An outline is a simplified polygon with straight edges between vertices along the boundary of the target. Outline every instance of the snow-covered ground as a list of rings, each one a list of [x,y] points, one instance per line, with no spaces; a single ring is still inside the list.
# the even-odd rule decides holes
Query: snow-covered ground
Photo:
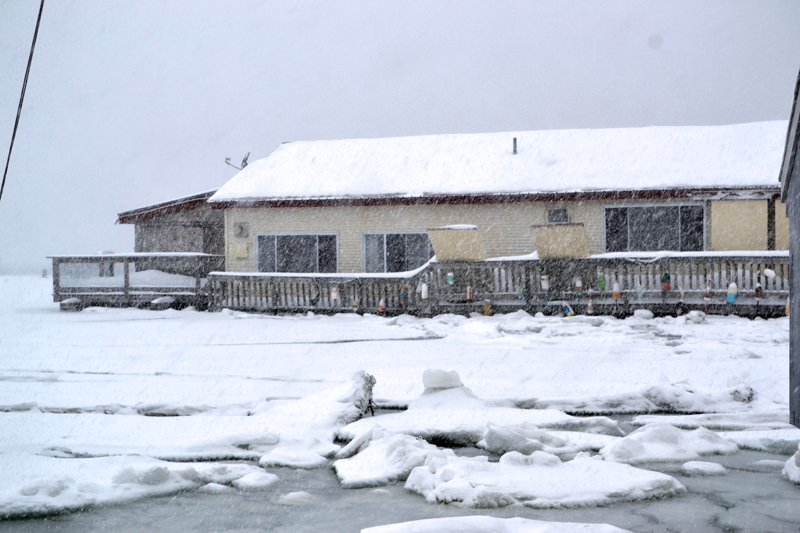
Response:
[[[654,462],[671,463],[681,475],[726,478],[718,459],[745,449],[790,455],[797,450],[800,432],[788,424],[788,319],[750,320],[734,317],[708,317],[699,323],[683,318],[534,317],[523,313],[490,317],[387,318],[346,314],[329,317],[309,315],[272,317],[234,312],[159,311],[90,308],[78,313],[60,312],[50,297],[49,279],[0,276],[0,517],[41,515],[194,490],[238,494],[269,490],[288,505],[313,505],[315,494],[301,486],[283,493],[281,469],[334,467],[344,487],[404,486],[436,505],[472,507],[524,506],[535,509],[601,505],[658,498],[681,498],[687,489],[672,474],[645,469]],[[486,521],[498,531],[539,531],[537,524]],[[385,410],[358,420],[367,405],[373,375],[373,401]],[[798,483],[799,461],[792,457],[784,468],[784,476]],[[445,446],[471,446],[485,455],[460,456]],[[473,531],[473,525],[456,520],[440,531]],[[612,417],[634,415],[624,427]]]

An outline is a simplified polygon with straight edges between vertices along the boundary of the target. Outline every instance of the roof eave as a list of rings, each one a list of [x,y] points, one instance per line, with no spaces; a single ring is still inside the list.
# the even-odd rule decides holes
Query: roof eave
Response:
[[[682,198],[707,199],[761,198],[766,199],[777,199],[781,193],[777,184],[773,186],[695,188],[667,188],[657,189],[578,191],[527,193],[499,193],[404,196],[389,195],[385,196],[326,198],[250,198],[234,200],[219,200],[208,203],[212,209],[251,208],[318,207],[368,206],[409,205],[481,204],[596,200],[657,199]]]
[[[791,114],[787,134],[784,155],[779,176],[779,180],[781,184],[781,201],[786,202],[789,185],[794,168],[795,162],[797,158],[798,144],[800,140],[800,108],[798,105],[798,94],[800,91],[800,72],[798,72],[798,77],[795,88]]]
[[[152,205],[121,213],[118,214],[117,224],[129,224],[157,216],[174,213],[200,206],[206,204],[208,199],[217,191],[214,190]]]

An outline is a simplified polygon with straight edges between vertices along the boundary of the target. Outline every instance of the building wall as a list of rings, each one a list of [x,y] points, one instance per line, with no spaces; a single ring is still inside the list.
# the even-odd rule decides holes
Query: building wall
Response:
[[[768,209],[766,200],[724,200],[711,202],[711,228],[710,249],[714,251],[753,250],[767,250],[768,245],[767,226],[767,213]]]
[[[224,214],[218,210],[213,210],[206,205],[169,214],[150,217],[135,224],[135,252],[201,252],[215,254],[224,254]]]
[[[476,224],[488,258],[529,254],[535,250],[530,225],[547,224],[547,210],[567,208],[570,222],[584,224],[590,254],[604,253],[604,206],[705,203],[688,199],[667,200],[637,201],[526,202],[499,204],[353,207],[349,206],[281,208],[237,208],[225,210],[226,270],[237,272],[255,271],[255,239],[257,234],[272,233],[335,233],[338,238],[338,272],[362,272],[362,234],[366,232],[414,232],[451,224]],[[706,201],[706,250],[767,250],[767,200]],[[785,218],[782,204],[776,204],[776,241],[778,249],[786,249],[788,245],[788,223]],[[234,236],[234,225],[247,224],[247,236]]]
[[[775,246],[776,250],[788,250],[790,242],[789,236],[790,220],[787,216],[786,211],[786,204],[776,200],[775,203]]]

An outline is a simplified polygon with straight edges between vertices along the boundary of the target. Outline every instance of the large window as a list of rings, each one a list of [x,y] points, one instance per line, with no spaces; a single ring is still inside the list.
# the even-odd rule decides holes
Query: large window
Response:
[[[399,272],[413,270],[425,264],[434,254],[427,233],[364,233],[363,238],[363,266],[365,272]]]
[[[333,273],[337,272],[337,242],[336,235],[323,235],[307,234],[297,235],[264,234],[256,236],[257,256],[257,270],[261,272],[268,272]]]
[[[653,206],[618,207],[605,207],[605,252],[642,251],[659,251],[663,250],[680,251],[704,251],[704,205],[655,205]]]

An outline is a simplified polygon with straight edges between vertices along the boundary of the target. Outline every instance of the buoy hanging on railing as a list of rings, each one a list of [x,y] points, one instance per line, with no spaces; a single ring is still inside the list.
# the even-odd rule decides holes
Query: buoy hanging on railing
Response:
[[[421,299],[426,300],[428,299],[428,287],[427,283],[423,282],[421,285],[420,295]]]
[[[738,292],[738,288],[735,282],[732,282],[729,286],[727,292],[727,302],[732,305],[736,300]]]
[[[380,298],[378,306],[378,311],[382,313],[386,311],[386,302],[385,298]]]
[[[676,306],[675,310],[676,316],[680,316],[686,313],[686,309],[683,299],[684,301],[684,294],[682,291],[681,294],[680,299]]]
[[[594,310],[592,298],[591,293],[591,289],[589,293],[589,298],[586,311],[588,315],[592,315]]]
[[[405,299],[405,293],[401,284],[399,287],[399,298],[401,307],[404,307],[406,303]]]
[[[614,282],[612,286],[612,298],[617,299],[621,298],[620,297],[620,286],[618,282]]]
[[[358,301],[354,299],[353,302],[353,312],[356,313],[358,312]]]
[[[490,316],[492,311],[491,308],[491,304],[490,300],[485,300],[484,307],[484,315],[486,316]]]
[[[547,275],[541,275],[540,279],[541,289],[541,290],[545,292],[549,291],[549,279]]]
[[[755,297],[758,305],[760,299],[762,299],[764,294],[763,288],[761,284],[757,283],[755,287]]]
[[[562,301],[561,304],[562,310],[564,314],[565,317],[570,317],[574,315],[574,313],[571,307],[566,301]]]
[[[705,313],[708,314],[708,308],[712,295],[711,281],[710,277],[707,281],[707,285],[704,296],[705,308]]]
[[[470,303],[473,301],[473,292],[471,286],[467,286],[466,291],[466,300],[469,304]]]
[[[518,299],[521,301],[523,301],[525,297],[525,289],[524,285],[520,285],[518,289]]]
[[[330,292],[330,298],[332,302],[338,302],[339,298],[339,291],[338,287],[331,287]]]
[[[455,282],[455,276],[453,272],[448,272],[447,275],[447,281],[449,285],[453,285]]]
[[[582,279],[580,277],[576,277],[575,280],[575,291],[577,296],[581,296],[583,293]]]
[[[667,295],[671,288],[670,275],[668,271],[665,271],[661,277],[662,291],[662,295],[663,303],[666,304],[667,302]]]
[[[604,299],[604,291],[606,287],[606,280],[605,276],[602,272],[598,277],[598,286],[601,297],[601,300]]]
[[[636,287],[636,294],[637,300],[638,300],[640,304],[643,296],[643,289],[641,285],[642,284],[637,284]]]

